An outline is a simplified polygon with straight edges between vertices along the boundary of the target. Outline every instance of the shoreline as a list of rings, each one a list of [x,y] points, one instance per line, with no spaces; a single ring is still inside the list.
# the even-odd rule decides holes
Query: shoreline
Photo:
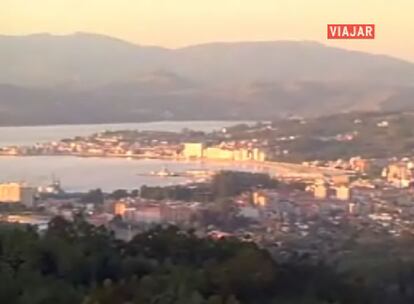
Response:
[[[311,178],[316,178],[325,176],[350,175],[355,174],[355,172],[325,167],[314,167],[303,165],[298,163],[263,161],[264,162],[248,160],[250,161],[240,161],[217,159],[189,159],[181,157],[171,157],[167,156],[163,157],[157,156],[152,157],[148,156],[117,154],[96,154],[74,153],[68,153],[56,154],[52,153],[48,154],[22,154],[12,155],[4,153],[0,153],[0,157],[10,157],[14,158],[25,157],[64,157],[87,158],[110,159],[145,160],[152,160],[167,161],[214,164],[224,164],[241,168],[245,167],[258,171],[281,176],[299,176]]]

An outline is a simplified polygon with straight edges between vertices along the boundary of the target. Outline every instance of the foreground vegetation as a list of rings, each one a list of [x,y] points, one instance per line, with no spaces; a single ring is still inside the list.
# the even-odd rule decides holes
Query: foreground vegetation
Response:
[[[242,243],[234,239],[220,240],[198,238],[190,231],[181,231],[174,227],[160,227],[138,235],[129,242],[117,241],[110,232],[103,228],[92,227],[80,218],[70,223],[61,218],[54,218],[46,232],[40,235],[30,227],[4,225],[0,227],[0,303],[61,304],[124,304],[128,303],[197,304],[274,303],[290,304],[355,303],[414,303],[414,264],[398,259],[394,261],[382,253],[385,247],[377,247],[377,251],[355,251],[351,260],[340,267],[331,268],[318,262],[312,264],[302,257],[293,258],[281,264],[273,260],[268,252],[250,243]],[[405,242],[404,248],[413,247]],[[338,271],[346,269],[353,271]]]
[[[117,240],[105,229],[91,226],[81,219],[76,219],[74,223],[67,222],[61,218],[54,218],[46,234],[40,236],[30,227],[5,226],[0,228],[0,303],[28,303],[32,304],[63,303],[106,304],[129,303],[223,303],[229,304],[242,303],[363,303],[364,294],[358,291],[358,286],[334,273],[324,266],[314,266],[298,263],[278,265],[265,250],[261,250],[254,245],[233,240],[214,240],[197,238],[190,232],[183,232],[173,227],[157,228],[137,236],[128,243]]]

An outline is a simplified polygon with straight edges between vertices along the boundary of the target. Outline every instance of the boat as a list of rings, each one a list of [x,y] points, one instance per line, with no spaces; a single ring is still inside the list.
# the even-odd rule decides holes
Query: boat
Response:
[[[45,187],[39,187],[38,190],[39,193],[54,194],[60,194],[64,193],[64,191],[61,186],[60,180],[55,178],[53,175],[52,179],[52,183],[48,185]]]
[[[169,171],[166,167],[164,167],[159,171],[153,171],[152,170],[151,175],[155,176],[164,177],[176,177],[181,176],[178,173]]]

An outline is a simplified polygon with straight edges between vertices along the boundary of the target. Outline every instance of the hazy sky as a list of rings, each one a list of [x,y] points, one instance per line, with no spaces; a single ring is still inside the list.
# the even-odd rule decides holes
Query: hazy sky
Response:
[[[394,55],[414,61],[414,0],[0,0],[0,33],[15,35],[43,32],[63,34],[79,31],[99,33],[113,36],[137,43],[175,47],[206,42],[221,41],[276,40],[282,39],[307,40],[315,40],[333,45],[347,48]],[[330,42],[326,40],[326,23],[376,23],[376,41],[344,41]]]

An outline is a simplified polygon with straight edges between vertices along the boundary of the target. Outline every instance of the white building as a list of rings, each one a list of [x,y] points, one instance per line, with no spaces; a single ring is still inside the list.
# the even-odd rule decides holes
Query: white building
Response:
[[[184,157],[189,159],[193,158],[197,158],[198,159],[203,157],[203,155],[204,145],[201,143],[185,143],[184,146],[183,155]]]

